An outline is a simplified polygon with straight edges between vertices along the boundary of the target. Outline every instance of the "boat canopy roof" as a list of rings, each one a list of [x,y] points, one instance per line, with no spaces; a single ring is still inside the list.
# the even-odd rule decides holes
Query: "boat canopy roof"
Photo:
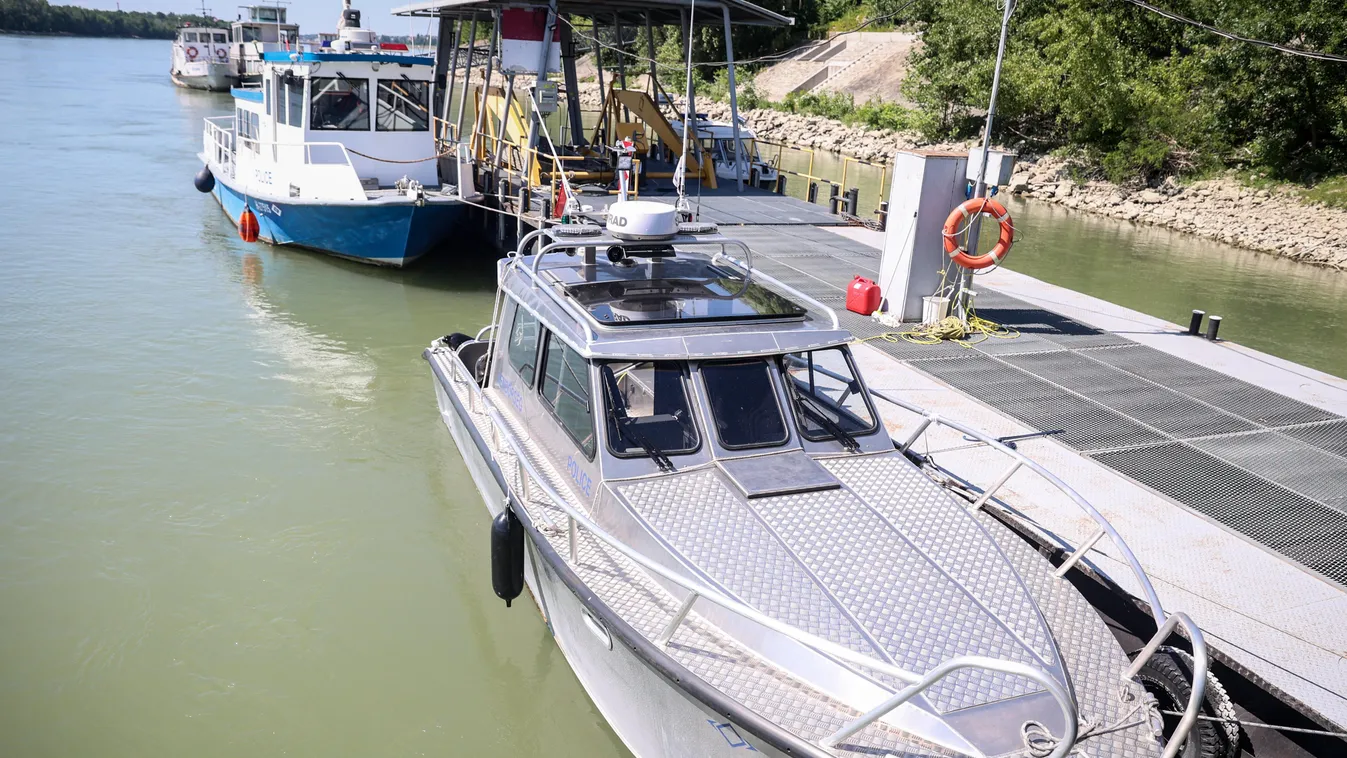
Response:
[[[730,248],[744,249],[742,243],[718,234],[680,234],[668,240],[632,242],[603,232],[582,237],[544,236],[541,255],[515,256],[501,261],[502,288],[582,356],[601,359],[703,359],[776,354],[814,350],[849,342],[852,335],[839,327],[831,310],[819,303],[800,304],[780,291],[784,286],[727,254]],[[597,251],[585,257],[583,248]]]
[[[680,25],[689,6],[685,0],[557,0],[557,13],[572,17],[597,18],[606,23],[611,23],[615,15],[625,23],[634,25],[643,24],[648,12],[652,23],[658,25]],[[547,10],[550,6],[546,0],[425,0],[394,8],[393,15],[467,18],[475,13],[488,12],[508,7]],[[719,27],[725,22],[719,6],[728,7],[731,24],[770,26],[793,26],[794,19],[769,10],[744,0],[720,0],[714,5],[708,5],[707,12],[696,13],[694,23]]]

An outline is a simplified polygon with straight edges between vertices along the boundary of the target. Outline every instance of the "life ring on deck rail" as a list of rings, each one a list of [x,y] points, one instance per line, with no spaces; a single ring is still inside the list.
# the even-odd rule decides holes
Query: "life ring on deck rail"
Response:
[[[184,51],[186,57],[188,61],[195,61],[199,54],[197,48],[193,46],[187,46]]]
[[[215,53],[217,60],[222,62],[227,60],[228,54],[226,49],[222,47],[216,48]]]
[[[1014,235],[1013,223],[1007,210],[997,201],[989,197],[971,199],[956,207],[947,218],[943,228],[944,249],[953,261],[966,268],[978,270],[990,267],[999,263],[1008,252],[1013,243]],[[1000,230],[998,242],[994,248],[986,253],[975,256],[969,255],[967,248],[959,244],[959,236],[967,226],[969,219],[983,213],[990,215],[998,222]]]

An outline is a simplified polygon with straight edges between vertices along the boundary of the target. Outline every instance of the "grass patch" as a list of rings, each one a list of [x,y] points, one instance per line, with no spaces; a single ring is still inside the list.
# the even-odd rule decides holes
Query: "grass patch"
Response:
[[[1303,192],[1302,196],[1306,201],[1336,208],[1347,208],[1347,176],[1337,176],[1323,180]]]

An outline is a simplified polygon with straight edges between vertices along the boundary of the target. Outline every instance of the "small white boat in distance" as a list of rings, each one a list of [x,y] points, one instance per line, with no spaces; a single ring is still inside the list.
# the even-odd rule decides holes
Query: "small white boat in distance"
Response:
[[[698,113],[694,118],[702,148],[713,156],[716,175],[719,180],[737,181],[736,161],[733,126],[729,123],[709,120],[705,115]],[[757,148],[755,132],[741,120],[739,130],[740,144],[738,159],[743,180],[746,185],[769,189],[773,189],[778,178],[778,169],[762,158]],[[681,140],[683,134],[683,120],[672,120],[671,125]]]
[[[232,50],[227,29],[212,27],[195,27],[187,24],[178,29],[172,47],[172,60],[170,75],[173,82],[182,87],[220,92],[228,91],[238,80],[232,57]]]
[[[268,52],[290,52],[299,49],[299,25],[287,22],[286,11],[278,2],[268,5],[241,6],[246,13],[246,18],[241,17],[231,24],[236,72],[243,84],[260,83],[264,56]]]
[[[196,179],[197,189],[213,194],[245,238],[310,249],[362,262],[399,267],[417,259],[453,234],[466,208],[454,187],[440,182],[437,149],[431,132],[434,62],[432,58],[379,49],[372,36],[347,17],[331,50],[263,51],[258,86],[233,89],[234,115],[205,119],[201,159],[205,166]]]
[[[500,261],[494,321],[474,337],[458,333],[436,340],[426,352],[441,413],[491,514],[491,584],[507,603],[527,589],[576,676],[621,739],[638,758],[733,756],[960,758],[1174,758],[1196,725],[1207,680],[1207,653],[1201,632],[1184,614],[1165,611],[1150,581],[1116,530],[1075,492],[1070,493],[1100,533],[1058,568],[984,507],[988,500],[929,469],[910,443],[891,440],[835,311],[753,268],[750,249],[706,224],[676,224],[670,204],[622,200],[609,208],[607,228],[562,224],[525,235],[518,252]],[[1133,568],[1159,630],[1134,660],[1066,574],[1091,545],[1104,538]],[[1048,472],[988,435],[931,414],[920,426],[964,434],[1046,477]],[[1176,697],[1162,706],[1148,694],[1148,683],[1165,667]],[[1192,655],[1159,647],[1180,625]],[[1176,724],[1162,718],[1161,707],[1186,713]],[[882,398],[902,409],[921,411],[901,398]]]

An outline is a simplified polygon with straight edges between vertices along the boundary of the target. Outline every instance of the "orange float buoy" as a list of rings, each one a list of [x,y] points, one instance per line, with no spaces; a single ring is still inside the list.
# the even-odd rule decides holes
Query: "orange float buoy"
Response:
[[[976,270],[990,267],[1000,262],[1008,252],[1013,243],[1014,229],[1009,213],[1000,203],[990,198],[974,198],[963,203],[954,209],[948,217],[943,228],[944,248],[949,257],[963,267]],[[970,218],[983,213],[990,215],[998,222],[1000,229],[999,239],[995,247],[989,252],[976,256],[969,255],[967,248],[959,243],[959,237]]]
[[[257,241],[259,234],[259,224],[256,216],[248,205],[247,204],[239,217],[238,228],[240,238],[249,243],[253,243]]]

